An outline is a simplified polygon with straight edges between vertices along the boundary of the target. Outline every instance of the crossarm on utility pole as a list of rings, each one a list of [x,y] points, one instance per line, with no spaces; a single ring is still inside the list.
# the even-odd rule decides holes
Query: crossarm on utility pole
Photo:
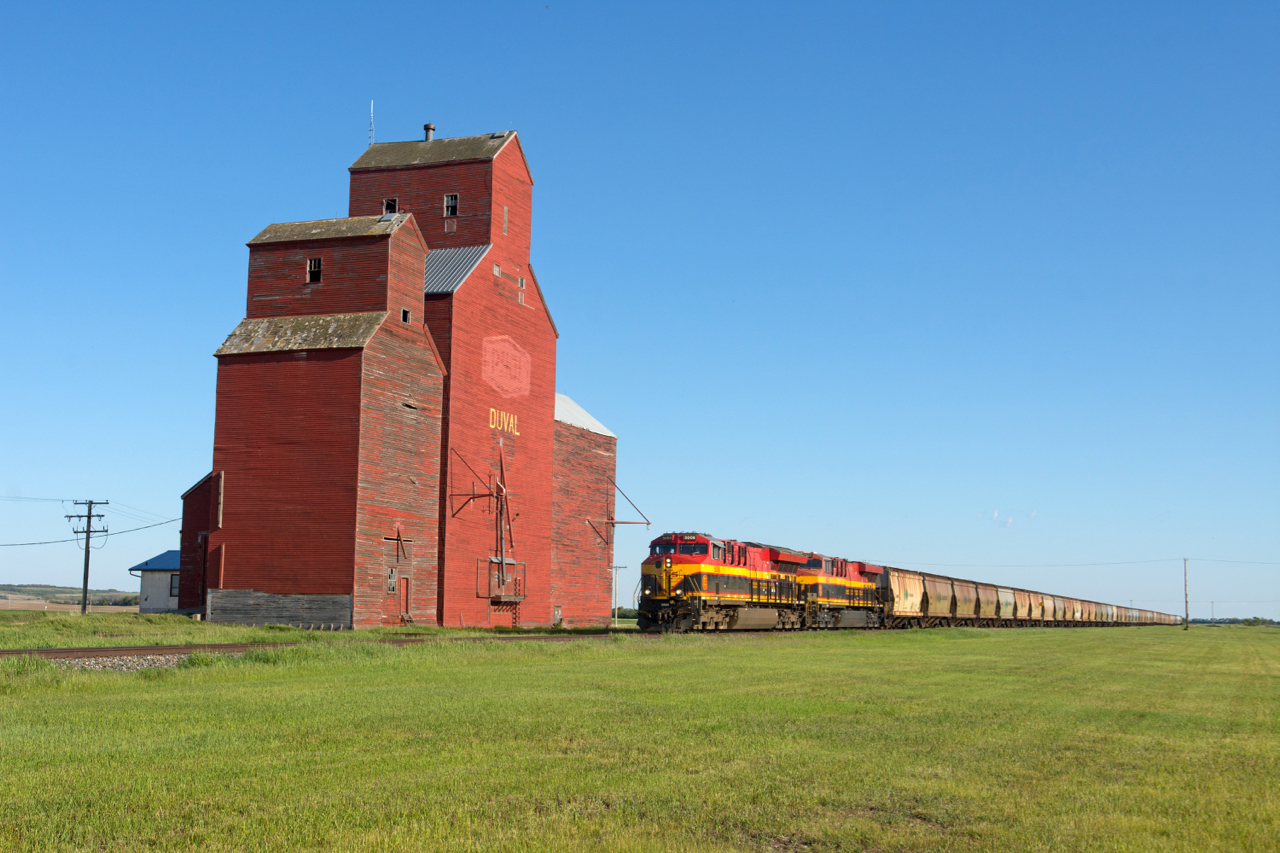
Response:
[[[104,506],[109,505],[109,501],[100,501],[89,500],[85,501],[75,501],[74,505],[87,507],[85,514],[67,515],[67,519],[76,519],[83,518],[85,522],[85,529],[76,533],[83,532],[85,536],[84,547],[83,582],[82,586],[81,615],[85,615],[87,611],[87,601],[90,565],[91,535],[95,532],[105,532],[93,530],[93,518],[103,518],[103,514],[95,514],[93,510],[95,505]]]

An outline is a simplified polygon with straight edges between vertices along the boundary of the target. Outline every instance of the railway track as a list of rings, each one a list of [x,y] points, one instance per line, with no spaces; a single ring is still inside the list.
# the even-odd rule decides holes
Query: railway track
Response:
[[[64,648],[0,649],[0,657],[33,656],[49,659],[68,659],[102,657],[125,657],[192,654],[198,652],[214,654],[237,654],[256,649],[274,649],[285,648],[305,644],[300,642],[263,642],[251,643],[199,644]],[[566,642],[577,640],[596,640],[608,638],[610,633],[592,634],[540,635],[499,635],[475,637],[443,637],[427,635],[382,637],[378,642],[398,646],[443,642],[515,641]]]

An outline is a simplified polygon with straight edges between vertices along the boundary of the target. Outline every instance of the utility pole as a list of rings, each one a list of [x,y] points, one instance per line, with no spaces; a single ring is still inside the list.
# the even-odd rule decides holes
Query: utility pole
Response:
[[[1188,575],[1187,565],[1188,559],[1184,557],[1184,630],[1189,630],[1189,598]]]
[[[100,519],[104,517],[101,513],[95,514],[93,510],[95,506],[104,506],[109,505],[109,501],[89,501],[73,501],[74,505],[87,507],[85,513],[65,516],[69,519],[85,519],[85,526],[83,530],[74,530],[76,534],[83,533],[85,537],[84,544],[84,558],[81,615],[85,615],[87,611],[87,601],[90,565],[91,535],[96,532],[102,533],[106,532],[106,528],[97,531],[93,531],[93,518]]]
[[[612,603],[612,627],[616,629],[618,626],[616,591],[617,574],[619,570],[626,569],[626,566],[615,566],[610,566],[612,577],[611,599]]]

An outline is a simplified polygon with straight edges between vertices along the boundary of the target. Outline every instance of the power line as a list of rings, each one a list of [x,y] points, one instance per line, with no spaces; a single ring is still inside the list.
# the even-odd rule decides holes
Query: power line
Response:
[[[147,522],[163,518],[161,514],[129,505],[119,503],[114,505],[113,512],[117,514],[134,520]],[[13,496],[0,496],[0,501],[15,502],[49,502],[74,503],[74,499],[61,499]]]
[[[155,513],[147,510],[135,507],[118,502],[117,502],[116,506],[137,512],[147,516],[158,519],[163,517],[162,514]],[[145,521],[150,519],[141,519]]]
[[[151,523],[162,519],[164,517],[156,514],[149,516],[129,511],[119,510],[113,506],[112,511],[112,515],[144,523]]]
[[[932,563],[905,561],[901,565],[908,565],[955,568],[1056,568],[1147,564],[1173,562],[1182,558],[1166,558],[1161,559],[1129,561],[1061,564],[966,564]],[[884,565],[892,565],[891,562]]]
[[[1280,599],[1274,600],[1223,600],[1219,599],[1209,600],[1196,600],[1197,604],[1209,603],[1240,604],[1280,603]],[[1159,604],[1176,603],[1176,600],[1131,599],[1132,600],[1150,604]]]
[[[63,499],[41,498],[10,496],[0,496],[0,501],[20,501],[43,502],[58,502],[62,503],[71,502],[75,499]]]
[[[0,547],[15,547],[37,545],[66,543],[67,542],[77,542],[81,541],[79,537],[60,540],[52,540],[40,542],[18,543],[0,543]],[[119,535],[160,526],[180,520],[181,517],[141,527],[109,533],[106,532],[94,531],[95,536],[102,532],[103,537],[114,535]]]
[[[962,564],[903,561],[899,563],[887,562],[882,565],[925,566],[955,568],[1054,568],[1095,567],[1162,563],[1179,561],[1183,558],[1165,558],[1159,559],[1128,561],[1057,564]],[[1204,558],[1187,558],[1193,562],[1205,562],[1258,565],[1280,565],[1280,562],[1247,561]]]

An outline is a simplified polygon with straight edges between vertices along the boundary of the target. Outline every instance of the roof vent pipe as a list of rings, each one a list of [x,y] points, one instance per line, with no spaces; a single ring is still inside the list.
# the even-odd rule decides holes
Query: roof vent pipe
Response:
[[[425,137],[425,141],[432,141],[434,137],[434,133],[436,129],[434,124],[428,123],[424,125]]]

